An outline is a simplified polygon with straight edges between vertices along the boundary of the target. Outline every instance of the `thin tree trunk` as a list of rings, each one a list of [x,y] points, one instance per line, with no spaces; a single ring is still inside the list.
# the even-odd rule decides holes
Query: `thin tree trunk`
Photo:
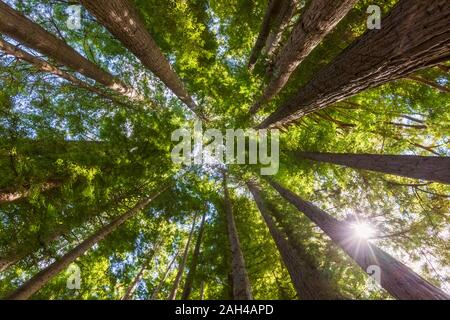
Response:
[[[282,0],[281,8],[279,13],[267,38],[263,53],[267,58],[268,62],[272,61],[275,52],[279,45],[282,38],[283,33],[287,28],[293,16],[298,5],[299,0]]]
[[[449,93],[450,91],[450,89],[444,86],[438,84],[433,81],[429,80],[419,76],[410,75],[405,78],[412,80],[429,86],[439,90],[440,91],[445,93]]]
[[[239,238],[235,223],[232,206],[228,191],[226,173],[223,174],[224,203],[227,220],[227,226],[231,252],[232,285],[233,293],[233,298],[236,300],[251,300],[253,299],[249,280],[245,266],[244,258],[241,250]]]
[[[187,277],[185,283],[183,293],[181,299],[182,300],[188,300],[192,290],[193,281],[195,276],[197,266],[199,257],[201,244],[204,231],[205,220],[206,218],[206,213],[204,213],[202,217],[197,239],[196,242],[192,260]]]
[[[450,296],[421,277],[409,268],[391,256],[368,241],[364,239],[357,238],[353,235],[353,231],[348,223],[340,221],[332,217],[322,210],[318,208],[311,203],[303,200],[295,194],[284,188],[273,180],[267,179],[273,188],[277,190],[280,195],[302,212],[319,227],[357,263],[368,274],[373,267],[379,267],[381,272],[380,279],[380,285],[395,298],[400,299],[426,300],[431,299],[443,300],[450,299]]]
[[[446,0],[431,0],[427,1],[407,0],[401,0],[387,16],[382,19],[382,28],[378,30],[370,30],[346,49],[333,61],[317,73],[307,85],[301,88],[264,121],[257,128],[277,127],[287,125],[297,119],[370,88],[402,78],[420,69],[433,66],[450,58],[450,31],[448,24],[450,9]]]
[[[204,281],[201,281],[200,288],[200,300],[204,300]]]
[[[28,197],[32,191],[30,186],[26,186],[24,190],[18,190],[12,191],[5,189],[0,189],[0,204],[4,203],[8,203],[12,202]],[[41,184],[39,188],[41,192],[43,192],[51,190],[57,188],[62,185],[60,181],[52,180],[50,180],[46,182]]]
[[[291,75],[300,64],[325,37],[347,14],[358,0],[312,0],[311,2],[292,31],[292,33],[286,43],[282,48],[276,60],[272,77],[263,94],[250,109],[250,113],[253,114],[257,112],[263,104],[267,102],[277,94],[285,85],[288,81]]]
[[[102,240],[114,231],[126,221],[136,215],[142,210],[153,200],[168,188],[168,186],[156,193],[156,194],[141,200],[131,209],[122,215],[118,217],[78,245],[63,256],[37,274],[21,286],[7,297],[8,300],[24,300],[29,298],[41,288],[50,280],[57,275],[79,257],[100,241]]]
[[[0,32],[5,34],[19,42],[23,43],[30,48],[48,56],[52,58],[59,63],[68,67],[79,73],[100,83],[112,90],[132,99],[136,98],[137,94],[132,89],[127,87],[121,82],[113,77],[113,76],[85,58],[62,40],[58,38],[4,3],[0,1]]]
[[[271,29],[271,25],[273,21],[277,15],[280,9],[280,5],[282,0],[269,0],[268,6],[264,16],[263,21],[261,25],[258,37],[254,46],[251,52],[248,64],[248,68],[251,72],[254,68],[254,67],[263,48]]]
[[[180,253],[180,250],[178,250],[170,262],[162,278],[152,293],[152,294],[149,300],[155,300],[166,279],[170,272],[172,268],[172,267]]]
[[[137,275],[136,275],[131,284],[130,284],[121,300],[130,300],[135,290],[137,284],[142,278],[144,272],[149,266],[149,265],[158,251],[162,241],[157,244],[155,248],[152,248],[151,253],[147,259],[146,259]]]
[[[80,80],[74,76],[52,65],[44,60],[34,56],[7,42],[0,38],[0,49],[6,53],[31,64],[39,70],[43,72],[50,73],[70,82],[76,86],[100,96],[120,105],[124,105],[122,102],[103,91]]]
[[[169,295],[168,300],[175,300],[177,295],[177,293],[185,267],[186,264],[191,242],[195,228],[196,220],[196,216],[194,216],[194,218],[188,240],[186,244],[181,263],[179,266],[177,274],[171,291]]]
[[[110,31],[112,35],[122,42],[124,46],[132,52],[142,63],[147,68],[151,71],[166,84],[168,88],[174,92],[192,111],[197,112],[197,106],[191,97],[187,92],[182,82],[178,77],[154,40],[148,31],[143,21],[140,17],[137,11],[129,0],[80,0],[81,3],[96,17],[98,21]]]
[[[341,165],[353,168],[373,171],[396,175],[410,178],[434,181],[446,184],[450,184],[450,157],[434,157],[410,155],[388,155],[366,154],[339,154],[327,153],[305,152],[297,152],[296,155],[301,158]]]
[[[283,262],[288,270],[293,284],[299,298],[303,300],[331,300],[343,298],[329,282],[327,278],[314,263],[311,258],[304,255],[299,257],[298,253],[284,236],[276,225],[270,213],[271,210],[267,207],[261,193],[260,187],[255,181],[248,181],[247,185],[253,197],[279,251],[282,258]]]

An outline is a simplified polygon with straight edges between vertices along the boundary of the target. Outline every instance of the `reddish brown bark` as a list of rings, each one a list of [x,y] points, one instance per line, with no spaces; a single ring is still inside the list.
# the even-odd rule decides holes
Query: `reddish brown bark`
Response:
[[[4,203],[8,203],[12,202],[28,197],[32,191],[30,186],[25,186],[17,190],[13,190],[15,191],[4,189],[0,189],[0,204]],[[41,184],[39,187],[40,191],[43,192],[51,190],[57,188],[62,185],[60,181],[52,180],[50,180]]]
[[[369,272],[371,266],[378,266],[381,272],[380,285],[394,297],[398,299],[435,300],[449,300],[450,296],[421,277],[409,268],[385,252],[366,240],[354,237],[351,227],[348,223],[337,220],[309,202],[305,201],[292,192],[284,188],[273,180],[267,179],[273,188],[284,198],[302,212],[350,256],[365,272]]]
[[[236,300],[252,300],[253,298],[250,284],[245,266],[245,263],[241,248],[233,213],[233,210],[228,190],[226,174],[224,173],[223,185],[224,191],[224,203],[227,222],[227,227],[231,253],[231,270],[233,294],[233,298]]]
[[[303,249],[301,250],[302,256],[299,255],[300,252],[295,250],[289,241],[282,233],[276,225],[271,215],[272,209],[267,206],[261,194],[260,186],[254,181],[251,181],[246,183],[250,191],[264,220],[280,253],[282,259],[290,275],[293,285],[296,290],[298,297],[303,300],[326,300],[343,299],[330,283],[327,277],[323,274],[319,268],[306,253]]]
[[[100,83],[112,90],[117,92],[129,98],[136,98],[137,94],[131,89],[115,78],[113,76],[82,56],[76,51],[62,40],[58,38],[4,3],[0,1],[0,32],[3,33],[20,42],[32,49],[42,53],[52,58],[59,63],[68,67],[79,73]]]
[[[276,60],[272,77],[263,94],[251,108],[249,113],[253,114],[257,112],[263,104],[267,102],[277,94],[285,85],[288,81],[291,75],[300,64],[325,37],[345,16],[358,0],[312,0],[308,7],[303,14],[301,18],[292,31],[292,33],[286,43],[282,48]]]
[[[301,158],[347,166],[353,168],[373,171],[396,175],[411,178],[433,181],[450,184],[450,157],[433,157],[409,155],[388,155],[366,154],[338,154],[328,153],[306,152],[297,152],[296,155]]]
[[[287,125],[299,118],[354,95],[364,90],[378,86],[387,82],[403,78],[417,70],[435,65],[450,58],[450,31],[448,24],[450,9],[446,0],[419,1],[415,0],[401,0],[397,5],[387,16],[382,19],[382,29],[367,31],[361,38],[346,49],[333,61],[317,73],[308,84],[301,88],[258,126],[258,128],[279,127]]]
[[[8,296],[6,299],[11,300],[25,300],[29,298],[41,288],[50,280],[57,275],[88,250],[94,245],[102,240],[114,231],[126,221],[136,215],[142,210],[153,200],[169,187],[166,187],[152,196],[145,198],[137,203],[133,208],[115,219],[110,223],[99,230],[94,234],[82,242],[63,256],[47,267],[38,273]]]
[[[145,24],[132,4],[129,0],[98,0],[94,1],[88,0],[79,0],[97,19],[100,23],[104,26],[128,49],[141,61],[143,65],[151,71],[166,84],[168,88],[174,92],[189,108],[201,116],[197,111],[197,106],[186,90],[182,82],[176,74],[156,43],[146,28]]]

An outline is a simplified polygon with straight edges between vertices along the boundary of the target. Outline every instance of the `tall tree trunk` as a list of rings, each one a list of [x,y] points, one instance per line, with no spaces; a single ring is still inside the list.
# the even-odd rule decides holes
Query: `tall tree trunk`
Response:
[[[341,165],[353,168],[373,171],[396,175],[411,178],[440,182],[446,184],[450,184],[450,157],[434,157],[410,155],[388,155],[366,154],[339,154],[327,153],[305,152],[299,152],[295,154],[301,158]]]
[[[263,94],[250,109],[250,113],[253,114],[259,110],[261,106],[275,96],[285,85],[288,81],[291,75],[300,64],[325,37],[347,14],[358,0],[312,0],[308,7],[303,14],[301,18],[292,31],[292,33],[286,43],[282,48],[276,60],[272,77]]]
[[[161,241],[153,248],[152,249],[150,254],[148,258],[146,259],[138,273],[133,280],[131,284],[130,284],[121,300],[130,300],[135,290],[136,286],[138,283],[142,278],[144,272],[149,266],[154,257],[159,249],[160,246],[162,241]]]
[[[8,296],[7,297],[8,300],[24,300],[29,298],[41,288],[50,280],[57,275],[79,257],[100,241],[102,240],[114,231],[126,221],[134,216],[142,210],[153,200],[168,188],[168,186],[151,196],[141,200],[131,209],[122,215],[118,217],[78,245],[63,256],[37,274]]]
[[[320,270],[311,258],[306,255],[299,256],[295,249],[282,233],[276,225],[271,215],[271,211],[265,202],[261,194],[260,186],[254,181],[248,181],[247,185],[257,205],[282,258],[283,262],[288,270],[293,284],[299,298],[303,300],[331,300],[343,298],[329,282],[326,276]]]
[[[450,58],[450,31],[448,27],[450,8],[447,0],[431,0],[427,1],[407,0],[401,0],[387,16],[382,19],[382,28],[378,30],[370,30],[346,49],[333,61],[317,73],[308,84],[301,88],[264,121],[257,128],[277,127],[288,124],[299,118],[354,95],[364,90],[378,86],[387,82],[403,78],[417,70],[435,65]]]
[[[192,260],[187,277],[185,283],[181,299],[185,300],[189,299],[190,294],[191,294],[193,282],[195,275],[198,262],[201,244],[204,231],[205,220],[206,218],[206,213],[204,213],[202,217],[201,224],[199,229],[198,236],[196,242]]]
[[[68,67],[79,73],[100,83],[112,90],[132,99],[136,98],[137,94],[132,89],[127,87],[121,82],[113,77],[113,76],[85,58],[62,40],[58,38],[4,3],[0,0],[0,32],[5,34],[19,42],[23,43],[30,48],[48,56],[52,58],[59,63]]]
[[[200,288],[200,296],[199,300],[204,300],[204,281],[201,281]]]
[[[129,0],[98,0],[94,1],[88,0],[79,0],[97,19],[104,26],[119,40],[141,61],[143,65],[151,71],[166,84],[168,88],[174,92],[192,111],[197,112],[197,106],[191,97],[187,92],[183,84],[174,71],[147,29],[135,8]]]
[[[180,250],[178,250],[170,262],[163,276],[159,282],[157,286],[153,291],[151,296],[150,296],[149,300],[154,300],[156,299],[158,294],[171,270],[173,265],[175,262],[180,253]]]
[[[251,72],[254,68],[254,67],[263,48],[271,29],[271,25],[278,14],[282,0],[269,0],[268,6],[264,16],[262,24],[260,28],[259,34],[255,44],[251,52],[248,64],[248,68]]]
[[[231,252],[232,286],[234,300],[251,300],[253,299],[249,280],[245,266],[244,258],[241,250],[239,238],[236,227],[233,212],[233,210],[228,190],[226,173],[223,174],[224,203],[227,221],[227,226]]]
[[[26,186],[21,190],[14,190],[14,191],[6,189],[0,189],[0,204],[4,203],[8,203],[12,202],[28,197],[32,191],[31,186]],[[39,187],[40,191],[43,192],[51,190],[57,188],[61,186],[61,182],[56,180],[49,180],[49,181],[42,183]]]
[[[177,295],[177,293],[185,267],[187,260],[188,255],[192,238],[195,228],[196,220],[196,216],[194,216],[194,218],[188,240],[186,244],[181,263],[178,268],[178,271],[171,291],[169,295],[168,300],[175,300]]]
[[[400,299],[417,300],[436,299],[441,300],[450,299],[450,296],[421,277],[409,268],[394,258],[365,239],[356,238],[351,227],[348,223],[340,221],[332,217],[322,210],[318,208],[311,203],[303,200],[298,196],[292,192],[286,189],[271,179],[268,179],[269,183],[277,190],[280,195],[302,212],[319,227],[357,263],[367,274],[375,265],[381,269],[380,285],[395,298]]]
[[[34,67],[43,72],[50,73],[70,82],[76,86],[100,96],[120,105],[124,104],[104,91],[99,89],[84,82],[69,73],[65,72],[58,68],[52,65],[44,60],[34,56],[7,42],[0,38],[0,49],[6,53],[15,57],[21,60],[23,60],[33,65]]]
[[[280,11],[278,15],[273,24],[272,30],[270,32],[267,38],[265,46],[263,50],[263,54],[266,55],[268,61],[271,63],[276,50],[278,47],[282,38],[283,33],[287,28],[295,12],[299,2],[298,0],[282,0]]]

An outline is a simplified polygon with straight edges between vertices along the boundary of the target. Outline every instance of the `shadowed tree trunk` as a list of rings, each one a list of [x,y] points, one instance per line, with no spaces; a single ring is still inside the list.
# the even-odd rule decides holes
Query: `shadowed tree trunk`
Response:
[[[32,191],[31,187],[30,186],[26,186],[21,190],[14,190],[14,191],[6,189],[0,189],[0,204],[13,202],[28,197]],[[54,180],[50,180],[44,183],[43,183],[39,186],[40,192],[43,192],[51,190],[57,188],[61,186],[61,182],[59,181]]]
[[[146,67],[165,83],[169,89],[173,91],[189,108],[195,112],[197,111],[197,106],[191,97],[187,92],[183,84],[174,71],[156,43],[148,31],[137,11],[129,0],[98,0],[94,1],[88,0],[80,0],[81,3],[96,17],[98,21],[108,29],[112,35],[122,42],[126,48],[130,50],[142,63]]]
[[[265,46],[263,51],[263,55],[266,55],[268,62],[272,61],[275,52],[278,47],[282,37],[283,33],[287,28],[293,16],[298,5],[299,0],[282,0],[280,11],[273,24],[272,30],[270,32],[267,38]]]
[[[223,174],[224,203],[227,221],[227,227],[231,253],[231,270],[233,296],[234,300],[251,300],[253,299],[249,280],[245,266],[244,258],[241,250],[239,238],[236,227],[233,212],[233,210],[228,190],[226,173]]]
[[[258,128],[279,127],[290,123],[304,116],[370,88],[405,77],[417,70],[435,65],[450,58],[450,31],[448,27],[450,8],[446,0],[419,1],[415,0],[400,0],[396,6],[387,16],[382,19],[382,28],[378,30],[369,30],[362,37],[347,48],[333,61],[317,73],[308,84],[301,88],[258,126]]]
[[[201,223],[198,234],[191,264],[185,283],[182,296],[180,299],[185,300],[189,299],[190,294],[191,294],[193,282],[195,275],[198,262],[201,244],[204,231],[205,220],[206,218],[206,213],[204,213],[202,217]]]
[[[150,296],[149,300],[154,300],[156,299],[158,294],[169,274],[172,268],[172,267],[180,253],[180,250],[178,250],[172,259],[167,267],[166,271],[165,271],[163,276],[159,282],[157,286],[153,291],[151,296]]]
[[[297,152],[296,155],[301,158],[340,165],[358,169],[368,170],[411,178],[440,182],[446,184],[450,184],[450,157],[434,157],[410,155],[388,155],[366,154],[339,154],[327,153],[305,152]]]
[[[19,42],[23,43],[31,49],[35,50],[52,58],[59,63],[68,67],[79,73],[100,83],[112,90],[132,99],[136,98],[137,94],[132,89],[127,87],[121,82],[113,77],[113,76],[85,58],[62,40],[58,38],[4,3],[0,0],[0,32],[5,34]]]
[[[140,270],[127,289],[124,295],[121,300],[130,300],[132,296],[134,293],[136,286],[138,283],[142,278],[144,272],[149,266],[154,257],[159,249],[160,246],[162,241],[158,243],[157,243],[156,247],[152,249],[150,254],[143,264]]]
[[[343,299],[331,284],[328,279],[315,264],[310,257],[307,257],[306,252],[302,250],[305,254],[300,257],[298,253],[282,233],[276,225],[270,213],[272,210],[266,204],[261,194],[260,186],[254,181],[248,181],[247,185],[257,205],[282,258],[283,262],[288,270],[293,284],[299,298],[303,300],[326,300]]]
[[[197,216],[195,214],[193,221],[192,226],[187,243],[186,244],[181,263],[179,266],[177,274],[171,291],[169,295],[168,300],[175,300],[177,295],[177,293],[185,267],[187,260],[188,255],[192,238],[195,228],[196,220]]]
[[[280,9],[280,5],[283,0],[269,0],[268,6],[264,16],[262,24],[260,28],[259,34],[255,44],[251,52],[248,64],[248,69],[252,72],[260,54],[262,49],[263,49],[270,32],[272,23],[277,16]]]
[[[6,53],[31,64],[39,70],[43,72],[50,73],[70,82],[76,86],[91,92],[97,95],[107,99],[119,105],[124,105],[119,100],[111,96],[107,93],[80,80],[74,76],[68,73],[63,71],[47,62],[28,53],[16,47],[5,41],[0,38],[0,49]]]
[[[391,256],[368,241],[354,236],[354,233],[350,225],[346,222],[342,222],[334,218],[311,203],[303,200],[298,196],[292,192],[286,189],[271,179],[267,179],[274,189],[284,198],[307,216],[312,221],[339,246],[366,272],[370,274],[378,267],[380,271],[380,285],[395,298],[409,300],[425,300],[432,299],[443,300],[450,299],[450,296],[421,277],[409,268]]]
[[[102,240],[114,231],[126,221],[137,214],[146,207],[149,203],[163,192],[168,189],[168,186],[156,193],[156,194],[141,200],[131,209],[122,215],[118,217],[91,236],[82,242],[63,256],[31,278],[7,297],[8,300],[24,300],[29,298],[41,288],[50,280],[57,275],[79,257],[100,241]]]
[[[256,113],[264,103],[268,101],[278,93],[285,85],[288,81],[291,75],[299,65],[325,37],[347,14],[358,0],[312,0],[308,7],[301,16],[300,20],[293,29],[292,33],[278,55],[276,60],[272,77],[261,98],[251,107],[250,112],[252,114]]]

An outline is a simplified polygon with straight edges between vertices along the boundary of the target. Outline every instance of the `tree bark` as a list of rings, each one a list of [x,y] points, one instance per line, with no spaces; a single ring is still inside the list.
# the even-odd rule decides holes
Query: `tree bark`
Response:
[[[305,201],[292,192],[284,188],[273,180],[267,179],[273,188],[284,198],[307,216],[312,221],[339,246],[367,273],[375,266],[379,267],[381,272],[380,285],[395,298],[409,300],[445,300],[450,299],[450,296],[421,277],[409,268],[394,258],[365,239],[356,238],[353,234],[351,227],[348,223],[337,220],[326,213],[309,202]]]
[[[122,215],[118,217],[78,245],[63,256],[37,274],[9,295],[6,299],[11,300],[25,300],[29,298],[41,288],[50,280],[57,275],[79,257],[87,251],[94,245],[102,240],[114,231],[126,221],[134,216],[142,210],[153,200],[169,187],[165,187],[165,188],[151,196],[141,200],[131,209]]]
[[[296,155],[300,158],[323,162],[331,163],[345,166],[353,168],[373,171],[401,176],[410,178],[434,181],[446,184],[450,184],[450,157],[434,157],[410,155],[388,155],[366,154],[339,154],[327,153],[305,152],[297,152]]]
[[[198,235],[196,242],[192,260],[187,277],[185,283],[181,300],[188,300],[192,290],[193,281],[195,276],[197,266],[199,257],[201,244],[204,231],[205,220],[206,218],[206,213],[204,213],[202,217],[202,218]]]
[[[151,253],[147,259],[146,259],[137,275],[136,275],[131,284],[130,284],[121,300],[130,300],[135,290],[137,284],[142,278],[144,272],[149,266],[149,265],[159,249],[161,242],[156,245],[156,247],[151,250]]]
[[[267,226],[278,249],[282,258],[283,262],[288,270],[293,284],[299,298],[303,300],[329,300],[342,299],[343,297],[339,295],[335,288],[331,285],[325,275],[320,270],[318,266],[314,263],[310,257],[307,257],[305,250],[301,250],[306,254],[300,256],[291,244],[285,237],[276,225],[270,212],[272,211],[266,204],[261,194],[260,186],[254,181],[248,181],[247,185]]]
[[[345,99],[367,89],[402,78],[420,69],[433,66],[450,58],[450,31],[448,24],[450,9],[446,0],[419,1],[415,0],[401,0],[396,6],[382,21],[382,28],[378,30],[369,30],[362,37],[347,48],[333,61],[317,73],[309,83],[300,89],[258,126],[258,128],[277,127],[284,126],[306,115]]]
[[[251,72],[254,68],[254,67],[263,48],[271,29],[271,25],[278,13],[280,9],[280,5],[282,0],[269,0],[268,6],[264,16],[262,24],[260,28],[259,34],[255,44],[251,52],[248,64],[248,68]]]
[[[194,218],[192,226],[187,243],[186,244],[181,263],[179,266],[177,274],[171,291],[169,295],[168,300],[175,300],[177,295],[177,293],[185,267],[187,260],[188,255],[192,238],[195,228],[196,220],[196,216],[194,216]]]
[[[120,105],[124,105],[122,102],[103,91],[80,80],[74,76],[52,65],[44,60],[34,56],[7,42],[0,38],[0,49],[6,53],[29,63],[39,70],[46,73],[50,73],[70,82],[76,86],[93,93],[110,101]]]
[[[5,34],[19,42],[23,43],[30,48],[48,56],[52,58],[59,63],[68,67],[79,73],[100,83],[112,90],[128,98],[134,99],[138,96],[135,91],[125,85],[110,74],[85,58],[62,40],[58,38],[4,3],[0,1],[0,32]]]
[[[239,238],[235,223],[232,206],[228,191],[226,173],[224,173],[223,183],[224,193],[224,203],[227,221],[227,226],[229,241],[230,242],[231,256],[232,282],[233,296],[234,300],[251,300],[253,299],[249,280],[245,266],[244,258],[241,250]]]
[[[267,38],[263,53],[265,56],[266,54],[268,62],[272,61],[275,52],[278,47],[282,37],[283,33],[287,28],[294,14],[298,4],[299,0],[282,0],[280,11],[278,15],[273,24],[272,30],[270,32]]]
[[[263,94],[251,108],[249,113],[253,114],[257,112],[263,104],[267,102],[277,94],[285,85],[288,81],[291,75],[300,64],[325,37],[347,14],[358,0],[312,0],[308,7],[303,14],[301,18],[292,31],[292,33],[286,43],[282,48],[276,60],[272,77]]]
[[[99,0],[95,1],[87,0],[79,0],[101,24],[115,37],[141,61],[143,65],[151,71],[166,84],[168,88],[174,92],[189,108],[200,116],[202,115],[197,112],[197,106],[191,97],[187,92],[182,82],[178,77],[145,26],[137,11],[129,0]]]
[[[174,264],[176,260],[179,255],[180,251],[178,250],[170,262],[162,278],[152,293],[151,298],[150,296],[149,300],[155,300],[166,279],[169,274],[170,270],[172,269],[172,265]]]
[[[5,189],[0,189],[0,204],[6,203],[10,203],[24,198],[28,197],[32,191],[30,186],[25,186],[24,190],[15,190],[13,191]],[[57,188],[62,185],[60,181],[53,180],[49,180],[49,181],[42,183],[39,188],[41,192],[43,192],[51,190]]]

